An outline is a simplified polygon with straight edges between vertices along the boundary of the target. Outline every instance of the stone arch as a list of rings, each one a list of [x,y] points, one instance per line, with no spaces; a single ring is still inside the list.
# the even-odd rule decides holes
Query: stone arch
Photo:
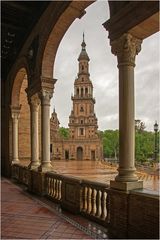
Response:
[[[42,73],[41,71],[42,76],[44,76],[48,78],[53,78],[54,64],[55,59],[57,50],[60,43],[64,35],[70,26],[76,18],[80,18],[85,14],[84,10],[95,1],[82,1],[76,2],[78,1],[72,1],[60,17],[52,29],[49,36],[44,49],[42,60]],[[46,38],[46,36],[43,37]]]
[[[29,69],[26,58],[20,58],[17,62],[16,66],[15,67],[10,73],[8,78],[9,78],[12,84],[11,85],[11,91],[10,104],[13,106],[19,106],[20,92],[23,80],[26,74],[28,80],[29,78]]]
[[[12,110],[10,111],[15,111],[13,110],[17,108],[20,109],[20,113],[18,123],[18,152],[19,158],[20,160],[25,159],[30,159],[31,154],[30,143],[30,110],[27,97],[27,94],[25,90],[28,86],[29,72],[29,68],[27,63],[27,59],[23,57],[24,58],[19,58],[16,64],[16,65],[9,75],[11,83],[12,83],[11,88],[10,103]],[[10,131],[9,135],[10,143],[12,142],[12,131]],[[10,144],[10,156],[12,152],[12,144]],[[11,115],[10,118],[11,120]]]

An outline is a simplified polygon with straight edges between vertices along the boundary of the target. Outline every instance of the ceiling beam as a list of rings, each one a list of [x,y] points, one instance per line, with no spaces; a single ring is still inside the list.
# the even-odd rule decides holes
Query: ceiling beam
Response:
[[[25,27],[15,25],[7,23],[2,22],[1,24],[2,26],[3,27],[12,29],[13,31],[17,30],[15,31],[23,31],[21,30],[25,31]]]
[[[8,1],[4,3],[9,7],[11,7],[24,12],[29,13],[31,12],[31,9],[26,6],[23,6],[21,3],[20,1],[20,3],[11,1]]]

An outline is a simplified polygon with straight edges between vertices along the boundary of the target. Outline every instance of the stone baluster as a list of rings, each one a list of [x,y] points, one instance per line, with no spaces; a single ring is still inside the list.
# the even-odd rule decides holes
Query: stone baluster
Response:
[[[101,206],[100,201],[101,193],[99,189],[97,189],[96,200],[96,215],[95,216],[99,218],[100,216],[101,210]]]

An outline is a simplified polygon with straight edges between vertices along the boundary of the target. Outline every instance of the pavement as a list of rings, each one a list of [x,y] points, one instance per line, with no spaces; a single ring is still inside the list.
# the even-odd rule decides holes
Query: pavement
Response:
[[[43,198],[37,197],[28,193],[21,185],[18,185],[6,178],[1,178],[1,239],[108,239],[107,233],[107,229],[86,219],[79,215],[72,215],[71,213],[67,212],[61,210],[60,206],[48,200]]]

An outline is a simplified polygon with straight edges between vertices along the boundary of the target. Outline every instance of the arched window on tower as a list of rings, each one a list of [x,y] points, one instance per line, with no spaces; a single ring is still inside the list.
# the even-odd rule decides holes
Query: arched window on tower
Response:
[[[88,88],[85,88],[85,95],[89,94],[88,93]]]
[[[84,66],[82,64],[81,70],[82,68],[82,72],[84,70]]]
[[[79,88],[77,88],[77,95],[79,95]]]
[[[81,88],[81,98],[83,95],[83,88]]]

